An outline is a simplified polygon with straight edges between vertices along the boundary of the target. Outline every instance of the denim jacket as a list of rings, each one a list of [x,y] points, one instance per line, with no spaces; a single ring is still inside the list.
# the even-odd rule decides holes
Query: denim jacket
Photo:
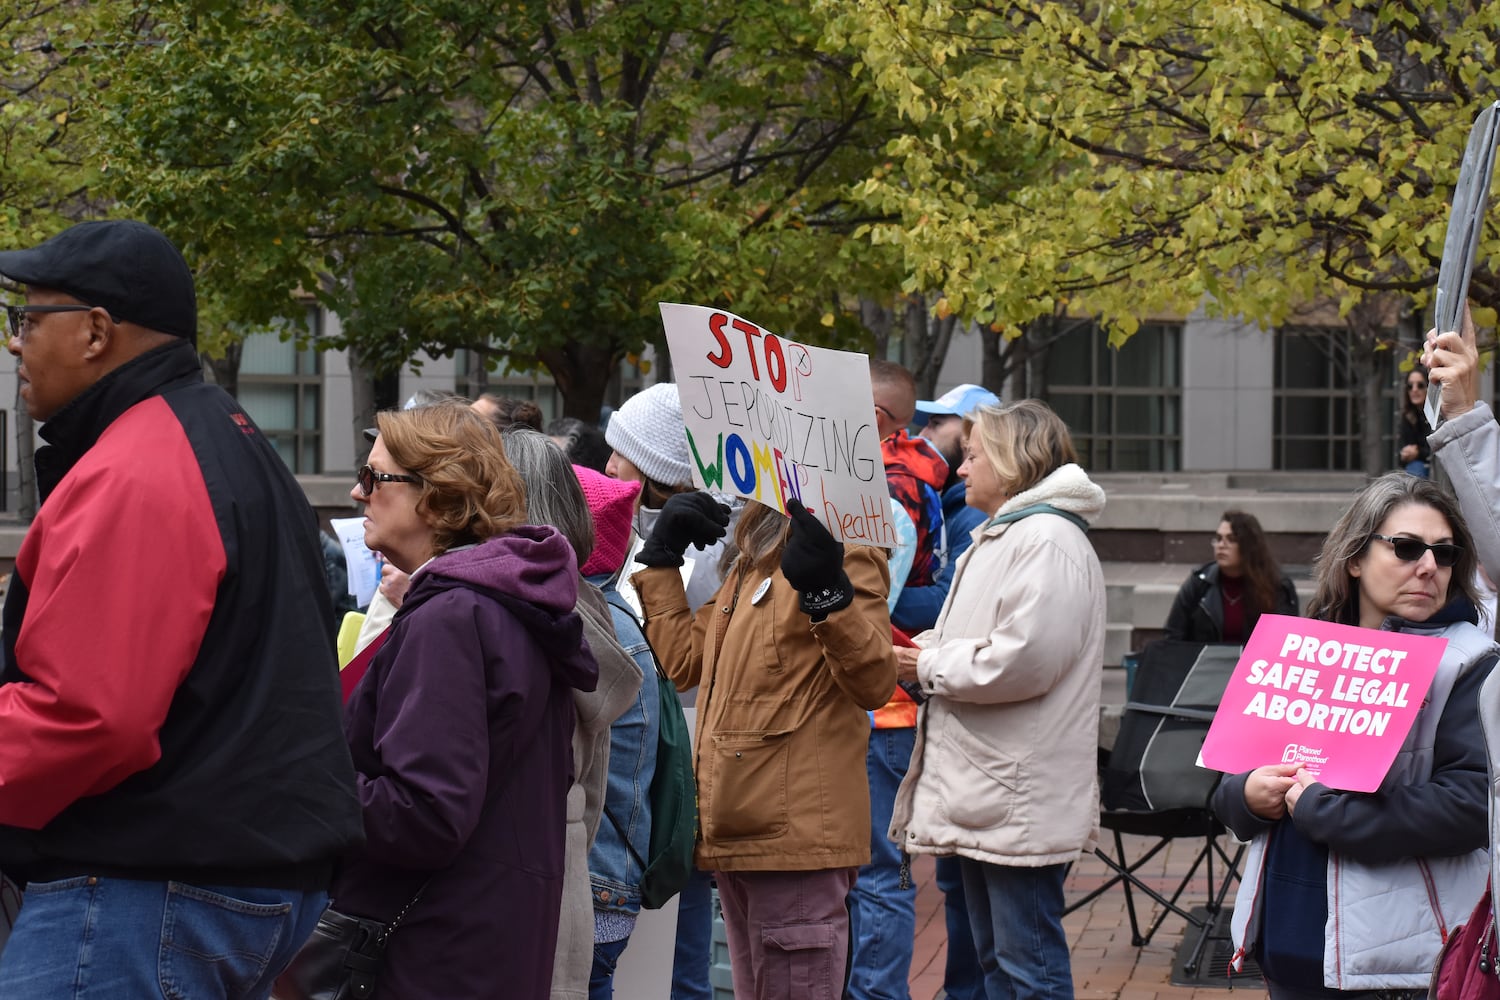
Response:
[[[637,857],[649,860],[651,822],[649,792],[654,773],[658,730],[658,677],[654,657],[637,620],[622,602],[610,573],[588,577],[589,581],[599,586],[609,600],[616,635],[621,645],[640,667],[644,678],[634,703],[610,726],[610,753],[605,798],[606,814],[602,816],[588,859],[594,909],[617,909],[634,915],[640,908],[639,882],[643,871]]]

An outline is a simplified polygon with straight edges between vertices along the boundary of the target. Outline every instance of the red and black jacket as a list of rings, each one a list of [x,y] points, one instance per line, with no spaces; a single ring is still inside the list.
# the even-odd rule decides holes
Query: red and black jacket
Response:
[[[41,506],[20,550],[3,609],[4,661],[0,677],[0,871],[33,880],[92,874],[223,884],[324,888],[334,859],[363,836],[352,767],[342,732],[335,653],[325,624],[330,613],[314,516],[297,484],[264,436],[228,394],[204,382],[194,346],[182,340],[153,350],[114,370],[61,409],[40,433],[48,443],[35,456]]]

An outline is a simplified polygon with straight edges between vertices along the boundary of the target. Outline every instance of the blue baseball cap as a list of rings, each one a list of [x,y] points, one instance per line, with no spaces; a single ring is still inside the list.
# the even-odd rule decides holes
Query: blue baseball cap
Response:
[[[967,383],[956,386],[935,400],[930,401],[922,400],[916,403],[916,412],[919,416],[952,415],[967,417],[980,406],[988,405],[999,406],[1001,401],[998,396],[979,385]]]

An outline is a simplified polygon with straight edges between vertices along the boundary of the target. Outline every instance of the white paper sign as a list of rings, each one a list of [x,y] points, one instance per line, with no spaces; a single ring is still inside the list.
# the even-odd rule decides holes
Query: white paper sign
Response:
[[[796,497],[843,542],[891,547],[897,543],[882,458],[867,356],[805,345],[778,336],[726,311],[691,305],[661,303],[661,310],[693,460],[694,484],[709,491],[733,493],[785,511],[787,499]]]
[[[357,607],[363,607],[369,604],[380,582],[381,559],[366,546],[364,540],[363,517],[329,519],[330,523],[343,549],[347,567],[348,591],[355,599]]]

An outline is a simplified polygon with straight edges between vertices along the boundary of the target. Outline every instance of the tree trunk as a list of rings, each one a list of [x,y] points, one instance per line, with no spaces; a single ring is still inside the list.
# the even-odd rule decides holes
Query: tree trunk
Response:
[[[34,423],[20,395],[18,386],[16,401],[14,408],[18,479],[17,489],[18,515],[22,522],[28,524],[34,519],[38,505],[37,489],[34,464]]]
[[[489,390],[489,358],[486,353],[470,349],[471,356],[469,368],[465,381],[465,393],[472,400],[476,400]]]
[[[871,333],[873,340],[871,357],[884,358],[888,350],[890,334],[893,322],[893,310],[865,297],[860,297],[859,305],[861,324]]]
[[[1008,368],[1006,355],[1015,353],[1007,350],[1002,335],[986,326],[981,326],[978,331],[981,343],[981,361],[980,384],[1008,402],[1010,398],[1005,395]]]
[[[906,296],[904,308],[902,312],[903,338],[907,354],[918,352],[927,337],[929,311],[927,305],[926,297],[919,292]]]
[[[1374,477],[1388,470],[1391,466],[1382,437],[1385,403],[1381,396],[1385,380],[1381,373],[1383,357],[1370,350],[1361,350],[1356,357],[1354,367],[1358,380],[1355,418],[1360,426],[1359,443],[1362,469],[1366,475]]]
[[[558,348],[549,348],[538,353],[540,358],[551,374],[563,398],[563,415],[579,419],[591,425],[597,425],[601,409],[608,387],[620,360],[608,346],[575,343]]]
[[[243,352],[243,342],[235,341],[227,345],[223,357],[215,358],[205,355],[200,356],[206,377],[225,390],[228,394],[237,399],[238,393],[238,378]]]
[[[1351,309],[1346,320],[1350,341],[1350,368],[1353,378],[1354,418],[1359,428],[1360,467],[1367,476],[1377,476],[1390,469],[1393,457],[1387,453],[1382,431],[1386,424],[1386,404],[1381,395],[1386,381],[1384,374],[1390,357],[1388,350],[1381,350],[1383,335],[1381,319],[1384,312],[1379,296],[1369,296]]]
[[[366,440],[363,431],[374,425],[377,407],[376,392],[377,373],[366,361],[357,344],[351,344],[347,353],[350,375],[352,420],[351,431],[353,435],[356,465],[362,465],[368,456],[372,443]]]
[[[916,348],[911,366],[911,370],[917,382],[919,398],[934,399],[940,371],[946,358],[957,323],[957,317],[953,315],[943,318],[924,309],[921,314],[926,320],[922,328],[922,334],[914,344]]]

